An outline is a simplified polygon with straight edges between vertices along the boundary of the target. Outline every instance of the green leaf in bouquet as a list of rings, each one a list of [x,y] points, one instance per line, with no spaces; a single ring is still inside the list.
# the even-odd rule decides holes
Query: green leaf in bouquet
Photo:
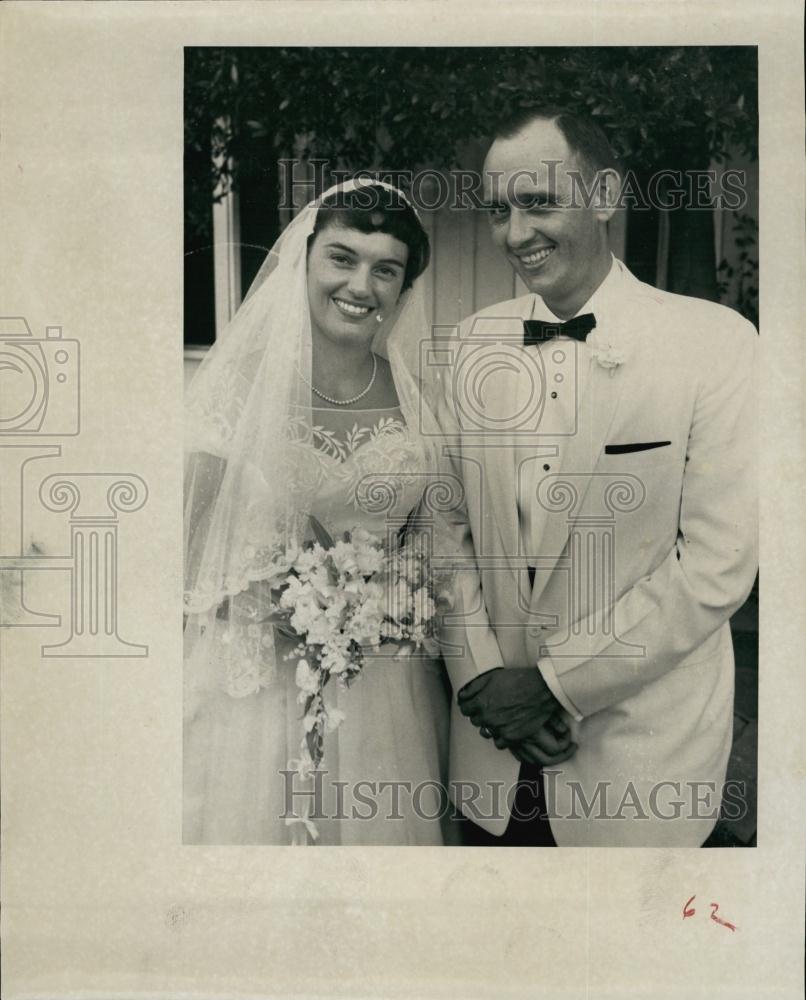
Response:
[[[290,625],[281,620],[274,623],[274,628],[282,635],[287,638],[294,640],[298,640],[302,638]]]
[[[316,539],[323,548],[329,549],[334,547],[334,540],[318,519],[312,515],[309,515],[309,521],[313,532]]]
[[[288,621],[293,613],[292,609],[280,606],[279,599],[266,608],[266,614],[257,619],[257,624],[274,624],[277,622]]]
[[[323,739],[321,734],[317,728],[306,734],[306,741],[308,752],[316,768],[320,767],[323,757]]]

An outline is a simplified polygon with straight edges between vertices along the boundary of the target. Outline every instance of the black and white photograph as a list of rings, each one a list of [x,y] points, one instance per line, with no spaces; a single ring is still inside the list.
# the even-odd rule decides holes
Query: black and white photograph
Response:
[[[601,0],[155,0],[9,0],[0,9],[0,887],[3,1000],[97,1000],[559,1000],[804,1000],[805,632],[803,511],[806,134],[802,6],[794,2]]]
[[[758,83],[755,47],[186,49],[185,55],[186,623],[185,627],[185,843],[500,846],[748,847],[756,844],[757,608]]]

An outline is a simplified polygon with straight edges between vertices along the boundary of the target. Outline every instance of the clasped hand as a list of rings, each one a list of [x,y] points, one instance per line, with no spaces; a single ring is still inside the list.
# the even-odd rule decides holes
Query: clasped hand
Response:
[[[509,749],[518,760],[541,765],[557,764],[572,757],[578,747],[572,741],[569,729],[562,717],[562,707],[549,689],[537,667],[515,667],[511,668],[496,668],[481,675],[463,687],[458,694],[459,709],[486,737],[493,739],[499,749]]]

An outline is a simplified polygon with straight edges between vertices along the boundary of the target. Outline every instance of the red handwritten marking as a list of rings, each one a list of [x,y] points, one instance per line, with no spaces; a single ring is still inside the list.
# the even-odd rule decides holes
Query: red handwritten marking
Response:
[[[733,932],[737,930],[736,925],[718,916],[719,904],[711,902],[710,906],[712,910],[710,917],[711,920],[729,929]],[[694,916],[696,913],[695,907],[691,906],[697,895],[693,895],[684,905],[683,910],[683,919]]]
[[[718,916],[719,905],[716,903],[711,903],[710,905],[712,909],[711,919],[719,924],[728,928],[733,932],[737,929],[735,925],[725,920]]]

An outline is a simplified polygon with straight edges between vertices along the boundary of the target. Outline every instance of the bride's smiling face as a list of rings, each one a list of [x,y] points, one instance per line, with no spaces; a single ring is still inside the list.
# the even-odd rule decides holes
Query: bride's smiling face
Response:
[[[366,233],[331,222],[317,234],[309,251],[307,267],[307,290],[313,335],[352,345],[365,341],[368,348],[379,325],[377,317],[387,318],[394,310],[401,294],[409,252],[407,245],[390,234],[379,232]]]

